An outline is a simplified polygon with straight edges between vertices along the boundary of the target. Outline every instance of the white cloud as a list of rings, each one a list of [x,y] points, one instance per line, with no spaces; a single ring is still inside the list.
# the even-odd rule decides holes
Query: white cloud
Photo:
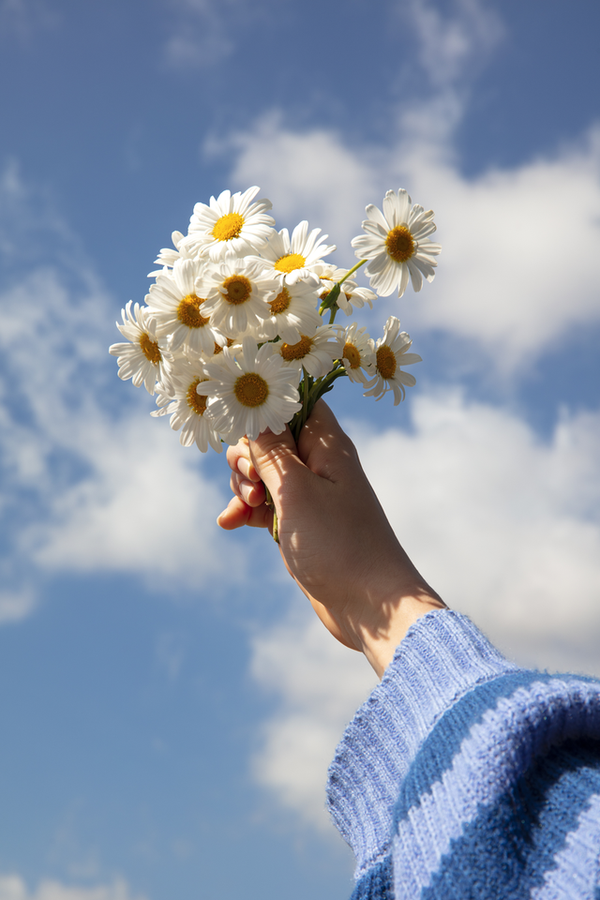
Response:
[[[346,144],[343,135],[325,128],[299,132],[286,127],[281,113],[273,112],[260,117],[252,131],[233,133],[225,144],[211,138],[204,147],[209,155],[216,155],[228,148],[236,154],[231,179],[237,185],[259,184],[274,203],[274,214],[280,224],[292,228],[303,218],[309,218],[311,227],[331,229],[330,235],[341,247],[341,241],[348,243],[360,225],[362,211],[377,190],[377,152],[358,154]]]
[[[600,235],[600,129],[595,129],[578,144],[510,170],[486,172],[469,181],[448,165],[421,164],[416,147],[411,158],[412,176],[417,190],[435,204],[443,247],[438,280],[418,304],[416,322],[425,327],[435,328],[480,342],[501,370],[517,369],[542,350],[558,344],[568,327],[600,323],[600,307],[594,258]]]
[[[455,83],[468,74],[468,78],[472,79],[473,67],[484,63],[488,55],[504,35],[505,31],[500,19],[494,11],[477,0],[455,0],[449,11],[422,0],[409,0],[410,15],[417,38],[419,62],[435,88],[446,89],[449,83]]]
[[[301,218],[308,218],[312,226],[322,226],[339,247],[341,262],[353,264],[348,240],[359,231],[366,201],[380,205],[384,190],[403,185],[410,188],[414,200],[435,208],[443,250],[435,283],[426,285],[417,299],[409,292],[401,303],[411,305],[411,315],[418,328],[436,329],[475,342],[501,373],[526,368],[539,353],[558,344],[567,328],[600,323],[600,309],[595,262],[600,235],[600,130],[593,130],[580,142],[511,169],[487,171],[467,179],[451,161],[451,148],[440,147],[425,129],[382,153],[371,149],[351,149],[340,134],[322,129],[299,132],[286,127],[276,114],[261,118],[252,131],[232,136],[231,145],[237,154],[232,171],[232,183],[238,187],[257,182],[274,203],[274,215],[292,225]],[[394,297],[379,303],[380,318],[398,310],[398,301]],[[436,110],[435,104],[422,112],[425,119]]]
[[[5,590],[0,591],[0,625],[19,621],[29,615],[36,606],[35,591],[29,587],[25,586],[21,586],[18,590],[13,591]]]
[[[114,362],[108,355],[108,303],[100,293],[81,297],[70,292],[56,269],[35,270],[2,298],[3,330],[0,343],[3,347],[7,390],[1,411],[5,426],[0,443],[0,453],[8,476],[3,498],[5,513],[22,504],[22,492],[27,494],[33,521],[22,526],[17,545],[22,553],[51,569],[114,570],[166,575],[188,584],[198,580],[198,574],[213,575],[219,570],[218,533],[213,523],[223,504],[219,490],[200,472],[198,453],[180,447],[176,436],[165,423],[150,418],[147,411],[136,412],[133,402],[126,415],[108,413],[103,399],[108,395],[109,371],[113,379],[112,391],[134,392],[131,386],[117,383]],[[44,296],[44,316],[40,316],[37,298]],[[205,536],[205,551],[198,550],[198,537]],[[142,409],[150,404],[140,397]],[[23,418],[18,407],[30,413]]]
[[[30,892],[22,878],[17,874],[0,876],[0,900],[145,900],[141,895],[132,893],[126,882],[121,879],[117,879],[110,885],[101,885],[93,887],[82,887],[68,886],[57,881],[48,879],[41,881],[35,890]]]
[[[350,721],[358,705],[367,697],[377,680],[363,656],[340,645],[332,638],[310,610],[292,616],[253,640],[251,671],[253,678],[264,690],[277,695],[278,703],[275,713],[264,725],[260,750],[255,756],[253,770],[257,781],[272,792],[280,803],[299,814],[307,823],[327,833],[332,827],[324,807],[326,772],[345,725]]]
[[[224,540],[214,522],[224,505],[222,494],[199,470],[195,453],[181,448],[174,433],[148,417],[136,415],[129,421],[112,422],[106,419],[88,423],[78,450],[91,468],[91,474],[52,498],[48,517],[42,526],[33,526],[22,535],[21,545],[23,552],[29,552],[39,565],[53,569],[127,571],[152,577],[160,575],[189,586],[197,586],[223,572],[223,549],[219,550]]]
[[[600,414],[565,415],[549,441],[540,440],[526,423],[510,411],[465,401],[457,391],[419,398],[412,403],[414,433],[393,429],[381,434],[372,434],[372,429],[356,427],[352,429],[364,465],[398,535],[424,575],[451,606],[467,613],[498,643],[526,663],[600,673],[600,504]]]
[[[182,448],[167,422],[149,418],[152,399],[116,378],[116,361],[108,355],[108,344],[120,337],[112,325],[111,303],[62,222],[42,213],[48,240],[57,250],[53,264],[22,264],[18,248],[5,239],[0,246],[9,263],[9,286],[0,296],[2,327],[0,334],[0,468],[4,479],[0,510],[6,549],[1,560],[5,590],[0,606],[0,622],[24,617],[35,608],[35,584],[50,571],[124,571],[148,577],[154,584],[202,588],[206,581],[225,575],[229,584],[243,576],[245,555],[241,548],[235,572],[227,563],[232,543],[217,528],[214,520],[226,502],[205,469],[205,461],[195,449]],[[43,244],[40,222],[30,211],[31,196],[14,167],[5,173],[0,188],[12,215],[4,208],[0,237],[11,234],[11,218],[22,237],[27,235],[28,220]],[[17,243],[30,248],[35,241]]]

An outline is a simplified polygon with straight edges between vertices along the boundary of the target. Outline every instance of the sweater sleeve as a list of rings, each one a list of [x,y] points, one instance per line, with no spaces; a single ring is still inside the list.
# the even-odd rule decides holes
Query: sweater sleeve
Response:
[[[329,771],[328,804],[336,826],[353,849],[357,862],[354,900],[501,898],[570,898],[599,900],[600,844],[600,683],[593,679],[568,675],[556,676],[524,670],[505,660],[466,617],[451,611],[433,611],[412,625],[382,680],[348,726]]]

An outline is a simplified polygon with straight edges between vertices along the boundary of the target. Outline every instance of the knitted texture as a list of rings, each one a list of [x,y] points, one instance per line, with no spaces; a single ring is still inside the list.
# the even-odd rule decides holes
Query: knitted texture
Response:
[[[335,822],[357,858],[355,900],[384,900],[412,898],[570,898],[597,900],[600,857],[600,685],[596,680],[573,676],[553,676],[522,670],[505,661],[465,616],[446,611],[427,614],[410,629],[378,687],[356,715],[339,746],[329,774],[328,801]]]

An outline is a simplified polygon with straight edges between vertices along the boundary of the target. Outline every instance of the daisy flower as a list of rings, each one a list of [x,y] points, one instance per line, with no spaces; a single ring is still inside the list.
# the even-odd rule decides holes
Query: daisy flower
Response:
[[[200,256],[207,253],[213,262],[226,258],[246,255],[258,252],[273,230],[276,221],[265,212],[273,206],[266,197],[252,202],[261,188],[252,186],[243,193],[239,192],[233,194],[228,190],[223,191],[217,199],[210,197],[210,204],[196,203],[191,217],[187,235],[179,245]]]
[[[205,299],[197,294],[195,284],[203,266],[203,262],[186,259],[178,259],[174,264],[172,272],[166,269],[159,273],[146,298],[148,304],[157,323],[157,333],[167,340],[168,350],[173,351],[213,354],[214,342],[222,345],[225,341],[225,337],[211,319],[210,313],[205,310]]]
[[[353,281],[347,280],[342,284],[340,292],[336,302],[338,307],[348,316],[352,314],[353,308],[362,308],[366,303],[372,310],[372,301],[377,299],[377,295],[368,288],[360,287]]]
[[[366,331],[365,327],[358,328],[358,323],[354,322],[346,329],[340,326],[337,327],[338,357],[345,366],[347,374],[353,382],[366,383],[368,377],[373,375],[375,368],[375,349],[373,340]]]
[[[287,284],[294,284],[299,280],[312,282],[315,287],[318,283],[318,277],[314,270],[317,264],[322,263],[322,257],[328,255],[336,249],[335,245],[326,245],[327,235],[323,235],[318,239],[321,229],[315,229],[308,234],[308,222],[304,220],[295,227],[290,238],[288,230],[284,228],[279,232],[273,232],[268,242],[260,251],[260,258],[263,264],[281,277],[282,283]]]
[[[410,365],[421,361],[421,357],[414,353],[407,353],[413,343],[406,332],[399,332],[400,322],[396,317],[390,316],[385,324],[383,338],[379,339],[377,343],[375,356],[376,374],[370,381],[365,383],[366,390],[363,396],[374,396],[377,401],[386,393],[392,389],[394,396],[394,405],[398,405],[405,397],[405,386],[414,386],[416,380],[414,376],[401,370],[402,365]]]
[[[239,258],[213,265],[208,265],[197,282],[197,287],[206,298],[204,309],[211,318],[211,322],[229,337],[235,338],[244,334],[248,329],[259,327],[264,319],[269,317],[271,312],[269,301],[278,293],[280,282],[254,258],[244,259]]]
[[[316,309],[318,298],[317,292],[312,285],[302,282],[298,282],[293,285],[279,285],[279,290],[275,298],[268,302],[270,314],[261,324],[256,333],[256,337],[260,341],[271,340],[279,336],[282,340],[292,344],[299,341],[302,333],[313,335],[317,329],[322,323],[322,319]]]
[[[319,297],[321,303],[326,300],[329,294],[337,282],[346,275],[346,270],[337,267],[332,264],[321,262],[316,264],[312,268],[313,274],[319,278],[319,285],[317,289]]]
[[[302,333],[299,342],[291,344],[284,342],[278,342],[272,345],[274,353],[280,356],[286,366],[297,371],[299,380],[303,368],[314,378],[319,378],[329,373],[333,367],[333,361],[339,356],[339,347],[335,337],[335,332],[332,326],[322,325],[312,337]]]
[[[117,343],[110,346],[109,353],[117,357],[119,377],[123,380],[131,379],[134,386],[139,387],[143,384],[150,394],[154,394],[156,382],[162,378],[166,361],[157,337],[155,320],[150,310],[136,303],[132,310],[132,301],[129,301],[125,309],[121,311],[123,324],[116,323],[121,334],[128,339],[128,343]]]
[[[173,430],[181,429],[180,443],[186,447],[196,444],[201,452],[207,452],[209,444],[219,454],[222,449],[221,437],[216,430],[208,409],[208,397],[201,393],[203,384],[207,379],[203,364],[198,360],[192,362],[182,359],[177,359],[164,383],[157,385],[156,401],[159,408],[150,414],[155,417],[170,415],[170,425]]]
[[[351,315],[353,308],[362,308],[366,302],[372,309],[372,301],[378,297],[374,292],[367,288],[359,288],[355,281],[345,280],[342,285],[336,302],[338,307],[343,310],[347,316]],[[325,263],[315,265],[313,272],[318,275],[320,281],[319,296],[322,303],[326,299],[336,283],[346,276],[347,270]]]
[[[273,344],[265,343],[259,349],[256,341],[248,335],[243,339],[241,350],[234,354],[233,349],[225,348],[215,361],[206,363],[205,368],[210,380],[201,386],[210,397],[210,410],[217,429],[228,443],[234,444],[244,435],[253,440],[268,427],[276,434],[280,434],[301,406],[297,389],[299,381],[297,371],[284,365],[281,357],[273,353]]]
[[[388,191],[383,199],[383,212],[373,205],[366,206],[367,219],[361,224],[366,234],[355,237],[351,243],[358,258],[369,260],[365,272],[370,279],[371,286],[382,296],[388,296],[398,289],[398,297],[402,296],[408,284],[409,277],[416,292],[421,290],[424,276],[430,283],[434,278],[437,261],[433,258],[441,252],[441,246],[430,241],[427,236],[436,230],[433,210],[425,211],[418,205],[411,206],[411,197],[402,188],[398,192]]]
[[[157,257],[153,263],[161,266],[161,268],[148,274],[148,278],[154,278],[161,273],[167,268],[172,269],[175,263],[179,259],[196,258],[182,243],[184,236],[180,231],[173,231],[171,237],[174,248],[162,248],[159,252]]]
[[[338,281],[345,276],[347,270],[338,267],[332,264],[323,262],[318,262],[312,268],[313,273],[319,278],[320,284],[318,290],[320,299],[323,300]]]

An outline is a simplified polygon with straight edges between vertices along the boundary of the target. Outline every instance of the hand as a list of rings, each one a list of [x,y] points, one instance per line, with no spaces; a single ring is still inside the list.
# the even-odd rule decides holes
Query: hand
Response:
[[[235,495],[217,521],[225,530],[247,525],[272,529],[273,514],[265,504],[264,483],[270,490],[278,515],[280,549],[284,564],[330,632],[347,647],[364,652],[380,678],[409,627],[420,616],[433,609],[444,608],[445,604],[418,573],[399,543],[361,467],[354,445],[342,430],[328,406],[322,400],[317,403],[301,433],[297,448],[289,430],[278,436],[267,431],[251,442],[244,439],[228,450],[227,459],[232,470],[231,487]]]

